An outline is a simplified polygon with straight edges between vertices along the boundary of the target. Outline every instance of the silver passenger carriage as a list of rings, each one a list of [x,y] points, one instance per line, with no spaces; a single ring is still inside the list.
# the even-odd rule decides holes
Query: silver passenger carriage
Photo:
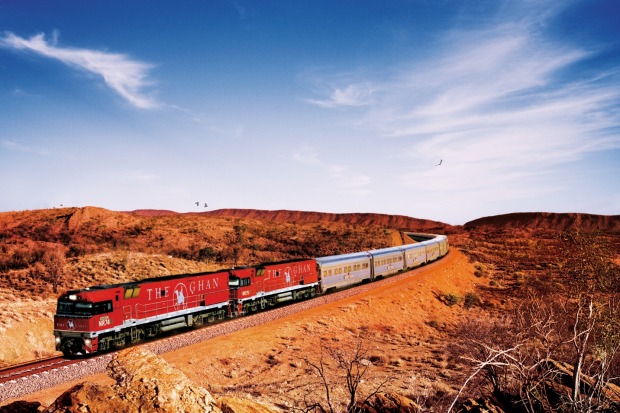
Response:
[[[441,257],[445,256],[448,252],[449,248],[448,240],[447,236],[443,235],[437,235],[436,240],[438,240],[439,244],[439,253],[440,257]]]
[[[325,292],[331,289],[342,288],[350,285],[372,280],[371,265],[371,255],[367,252],[355,253],[322,257],[316,258],[321,287],[321,291]]]
[[[433,240],[422,241],[421,244],[425,246],[426,252],[426,261],[428,262],[433,261],[439,258],[440,256],[440,246],[439,242],[435,239],[431,239]]]
[[[392,247],[368,251],[372,255],[373,278],[383,277],[397,273],[404,269],[404,257],[403,250],[401,246]]]
[[[404,253],[405,264],[405,268],[409,269],[417,267],[426,264],[426,248],[424,244],[420,243],[416,243],[414,244],[407,244],[402,246]]]

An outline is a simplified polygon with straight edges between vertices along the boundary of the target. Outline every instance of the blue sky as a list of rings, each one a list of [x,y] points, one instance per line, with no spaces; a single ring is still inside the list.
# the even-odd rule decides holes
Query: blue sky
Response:
[[[91,205],[114,210],[165,209],[183,212],[227,208],[282,209],[327,212],[370,212],[403,215],[459,224],[484,216],[515,212],[580,212],[609,215],[620,214],[620,3],[616,1],[456,1],[452,0],[370,1],[299,0],[295,1],[45,1],[0,1],[0,211]]]

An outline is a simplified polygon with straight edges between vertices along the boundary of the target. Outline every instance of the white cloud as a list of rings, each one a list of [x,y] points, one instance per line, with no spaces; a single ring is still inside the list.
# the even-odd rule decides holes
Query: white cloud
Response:
[[[310,165],[315,165],[320,163],[319,158],[318,160],[318,155],[314,149],[305,142],[293,155],[293,159],[298,162],[303,164]]]
[[[371,104],[373,92],[372,87],[366,83],[361,83],[359,84],[350,84],[340,87],[330,87],[329,96],[324,99],[306,99],[306,102],[325,108],[352,107],[359,107]]]
[[[370,186],[373,180],[372,177],[362,174],[356,174],[349,169],[351,168],[341,165],[331,165],[327,167],[327,169],[333,181],[344,191],[350,194],[357,195],[367,195],[372,192]]]
[[[539,20],[533,21],[511,15],[508,20],[496,22],[479,30],[452,32],[445,36],[443,44],[432,57],[402,65],[398,76],[379,80],[347,78],[323,99],[307,101],[325,108],[343,107],[349,95],[354,102],[356,93],[343,93],[341,98],[334,91],[347,91],[350,85],[363,85],[368,94],[359,94],[366,105],[361,116],[355,113],[357,125],[362,129],[378,131],[384,141],[389,138],[401,141],[408,172],[402,174],[404,187],[421,191],[426,195],[450,193],[455,204],[469,202],[482,206],[491,192],[504,199],[534,198],[539,194],[561,191],[560,169],[592,152],[620,147],[620,135],[617,131],[620,115],[617,109],[620,98],[617,73],[589,74],[579,73],[577,66],[584,60],[593,56],[594,52],[548,39],[540,29],[545,27]],[[420,202],[437,203],[436,199],[419,196]],[[443,165],[435,168],[435,164],[443,157]],[[542,14],[548,19],[552,13],[548,10]]]
[[[16,140],[11,139],[5,140],[0,141],[0,145],[8,150],[27,153],[34,153],[40,155],[45,155],[45,156],[50,154],[49,150],[41,147],[34,147],[26,145]]]
[[[152,109],[158,106],[157,101],[144,93],[144,89],[151,84],[147,78],[152,65],[134,60],[123,54],[111,53],[85,49],[63,48],[56,46],[58,34],[54,33],[51,42],[46,41],[44,33],[39,34],[27,39],[8,32],[0,40],[0,46],[10,49],[29,51],[50,58],[58,60],[70,66],[79,68],[102,77],[105,83],[133,106],[143,109]]]

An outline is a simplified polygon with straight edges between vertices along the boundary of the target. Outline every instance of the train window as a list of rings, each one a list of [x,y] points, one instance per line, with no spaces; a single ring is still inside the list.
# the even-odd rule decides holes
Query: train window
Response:
[[[68,302],[58,301],[57,314],[62,314],[84,316],[91,316],[93,315],[107,313],[112,311],[112,301],[107,301],[94,303],[86,302]]]
[[[263,268],[259,268],[261,269],[257,269],[256,276],[263,276],[265,271],[265,269]]]
[[[135,298],[138,296],[140,289],[140,287],[136,287],[132,288],[133,287],[127,287],[124,292],[124,298],[126,299]]]
[[[166,295],[166,289],[161,289],[160,292],[160,297],[165,297]]]
[[[275,276],[278,277],[280,276],[280,271],[278,270],[275,271]]]
[[[112,310],[112,302],[110,301],[106,301],[104,302],[98,302],[93,304],[92,307],[92,314],[101,314],[109,312],[113,311]]]
[[[74,312],[75,302],[72,302],[58,301],[57,308],[57,314],[73,314]]]

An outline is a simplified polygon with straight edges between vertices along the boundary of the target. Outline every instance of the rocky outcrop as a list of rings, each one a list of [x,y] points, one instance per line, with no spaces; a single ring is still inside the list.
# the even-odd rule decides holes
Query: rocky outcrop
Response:
[[[15,401],[15,402],[8,404],[4,406],[0,407],[0,413],[38,413],[42,412],[43,408],[39,402]]]
[[[219,407],[223,413],[274,413],[273,410],[265,406],[247,399],[242,399],[235,397],[224,396],[217,398],[217,403]]]
[[[361,413],[416,413],[422,411],[420,407],[412,400],[404,396],[393,393],[378,393],[372,397],[361,405],[357,407],[357,411]]]
[[[60,396],[45,412],[50,413],[76,413],[80,412],[99,413],[122,412],[159,413],[273,413],[268,408],[248,400],[244,401],[234,398],[224,398],[218,402],[207,390],[189,380],[184,374],[150,351],[139,348],[131,348],[118,353],[107,367],[108,373],[117,383],[112,386],[104,386],[87,382],[76,385]]]
[[[466,400],[462,403],[460,407],[460,411],[470,413],[504,413],[504,411],[490,400],[485,398],[479,399],[473,399],[471,398]]]

